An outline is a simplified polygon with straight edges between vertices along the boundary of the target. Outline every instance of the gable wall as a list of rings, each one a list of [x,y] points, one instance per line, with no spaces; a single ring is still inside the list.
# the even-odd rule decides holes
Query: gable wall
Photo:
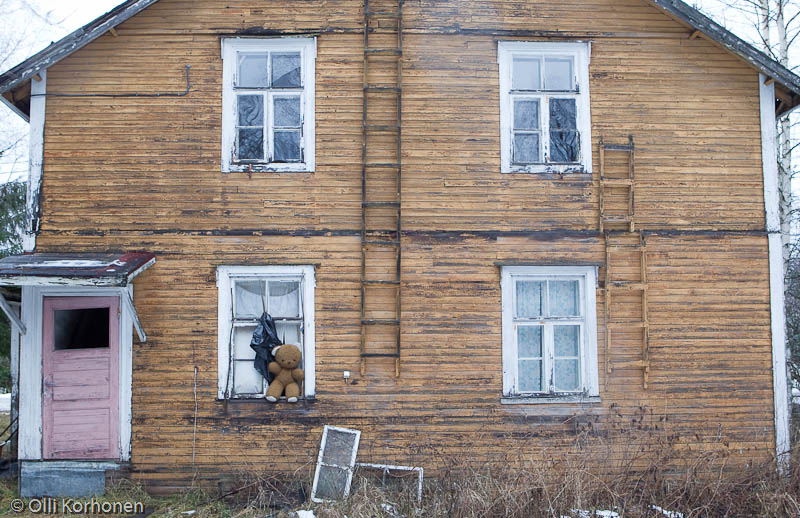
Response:
[[[593,0],[568,9],[558,2],[498,2],[410,1],[405,4],[403,186],[403,376],[393,378],[393,362],[370,360],[366,378],[358,376],[362,66],[361,2],[231,2],[162,0],[119,27],[119,38],[106,35],[48,70],[48,92],[178,92],[184,89],[183,68],[191,63],[192,92],[187,97],[154,99],[47,99],[43,220],[39,251],[145,249],[156,252],[158,263],[136,281],[136,304],[150,339],[134,346],[133,465],[136,476],[162,492],[192,480],[193,368],[198,366],[198,427],[195,466],[213,485],[222,464],[230,472],[270,467],[276,451],[297,468],[315,457],[323,423],[362,429],[361,461],[432,466],[431,450],[449,456],[501,460],[513,444],[523,456],[574,444],[576,429],[606,430],[588,441],[605,465],[624,460],[625,452],[605,450],[617,434],[630,432],[644,408],[647,423],[667,422],[680,435],[679,448],[733,453],[731,466],[766,458],[773,447],[768,265],[764,221],[757,73],[703,39],[688,40],[689,31],[640,1]],[[498,261],[604,263],[604,243],[597,230],[597,174],[556,177],[499,174],[499,105],[496,39],[489,31],[564,31],[571,37],[592,39],[591,100],[595,173],[598,167],[597,140],[623,144],[631,133],[636,138],[637,224],[662,233],[648,238],[652,369],[650,389],[643,391],[641,369],[617,369],[605,389],[603,295],[597,290],[601,404],[501,406],[500,295]],[[290,408],[260,402],[217,402],[216,268],[219,264],[317,264],[317,402]],[[284,32],[318,31],[317,87],[317,171],[312,174],[221,174],[220,169],[221,79],[220,36],[256,26]],[[613,359],[635,359],[639,348],[635,336],[620,336]],[[351,370],[359,384],[344,386],[341,371]],[[635,259],[628,256],[624,272],[633,276]],[[292,444],[275,444],[288,432]]]

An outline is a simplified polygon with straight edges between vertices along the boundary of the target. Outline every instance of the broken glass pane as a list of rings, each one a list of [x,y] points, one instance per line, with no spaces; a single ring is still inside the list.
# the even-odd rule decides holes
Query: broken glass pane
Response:
[[[235,394],[257,394],[263,392],[263,382],[264,378],[255,370],[253,361],[249,360],[239,361],[237,360],[233,362],[234,373],[233,371],[233,390]]]
[[[514,163],[525,164],[540,162],[539,134],[515,133],[514,138]]]
[[[262,294],[265,289],[265,282],[256,280],[240,280],[235,282],[234,293],[235,293],[234,308],[236,318],[257,318],[261,316],[264,311],[265,304],[262,298]]]
[[[535,130],[539,129],[539,99],[535,100],[516,100],[514,103],[514,129],[521,130]]]
[[[272,88],[299,88],[301,85],[301,66],[300,53],[272,53]]]
[[[267,54],[238,53],[238,65],[237,86],[240,87],[252,88],[267,87]]]
[[[299,282],[293,281],[271,281],[269,284],[269,312],[273,318],[290,317],[299,317]]]
[[[259,128],[255,129],[246,128],[238,129],[238,153],[237,155],[240,160],[263,160],[264,156],[263,149],[263,129]]]
[[[563,360],[557,358],[554,362],[554,383],[556,391],[575,391],[579,389],[580,376],[579,369],[579,360],[575,359]]]
[[[290,97],[274,97],[274,125],[277,127],[300,127],[301,123],[300,111],[300,96],[294,96]]]
[[[579,147],[579,141],[577,129],[577,122],[576,103],[575,99],[550,99],[550,161],[557,163],[573,163],[578,161]]]
[[[580,316],[578,299],[579,293],[578,281],[550,281],[549,294],[549,300],[550,316]]]
[[[576,103],[575,99],[550,99],[550,128],[560,130],[576,130],[577,126],[576,115]]]
[[[540,59],[531,57],[514,57],[513,61],[512,80],[512,90],[537,90],[541,89],[541,84]]]
[[[349,474],[347,470],[328,466],[319,466],[319,472],[316,489],[314,496],[317,498],[327,500],[336,500],[344,498]]]
[[[543,326],[519,326],[517,330],[518,335],[517,339],[518,343],[518,356],[521,358],[533,358],[542,357],[542,334]]]
[[[264,118],[263,109],[264,107],[262,95],[237,95],[238,103],[238,126],[255,126],[264,127]]]
[[[101,348],[109,348],[109,307],[103,308],[54,310],[54,350]]]
[[[547,58],[545,61],[545,86],[547,90],[556,91],[570,91],[574,90],[573,83],[573,58]]]
[[[238,360],[255,359],[256,353],[250,346],[253,333],[256,327],[254,324],[253,326],[234,326],[234,358]]]
[[[544,282],[540,281],[516,281],[516,317],[521,318],[535,318],[543,315],[544,303]]]
[[[297,345],[302,353],[303,347],[302,348],[301,324],[299,321],[292,321],[288,322],[278,321],[276,324],[276,330],[278,338],[286,344],[290,344]]]
[[[301,132],[298,130],[284,131],[286,130],[278,131],[274,131],[274,160],[279,162],[298,161],[301,159]]]
[[[574,325],[559,325],[554,327],[554,335],[555,357],[575,357],[579,356],[579,348],[580,326]]]
[[[537,392],[542,390],[542,360],[518,360],[518,388],[520,392]]]

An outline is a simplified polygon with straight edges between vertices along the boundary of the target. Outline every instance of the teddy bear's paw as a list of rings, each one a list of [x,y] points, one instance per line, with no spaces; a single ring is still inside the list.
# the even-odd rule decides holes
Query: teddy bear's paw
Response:
[[[287,402],[292,403],[296,403],[298,400],[298,398],[296,397],[291,397],[287,399]]]
[[[278,400],[275,397],[270,395],[271,396],[266,396],[266,400],[270,402],[274,403]]]

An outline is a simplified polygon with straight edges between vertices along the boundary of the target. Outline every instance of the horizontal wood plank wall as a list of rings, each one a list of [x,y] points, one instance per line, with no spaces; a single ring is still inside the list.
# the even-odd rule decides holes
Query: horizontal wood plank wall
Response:
[[[136,305],[148,334],[148,344],[134,344],[132,465],[135,476],[161,492],[190,483],[194,468],[210,484],[219,474],[272,468],[277,454],[294,468],[307,468],[315,457],[323,423],[360,428],[363,432],[359,460],[435,467],[444,455],[502,462],[514,446],[522,457],[572,445],[578,432],[591,424],[590,444],[599,462],[622,461],[624,450],[605,451],[614,438],[650,425],[679,434],[679,448],[732,453],[732,467],[766,459],[774,448],[767,245],[764,222],[757,73],[742,63],[640,1],[591,0],[567,7],[549,2],[407,1],[403,106],[403,349],[401,378],[393,378],[393,361],[371,360],[367,376],[346,387],[341,371],[358,373],[362,68],[361,2],[227,2],[163,0],[117,28],[119,37],[105,36],[48,70],[48,91],[66,93],[180,92],[184,87],[184,65],[191,64],[192,91],[187,97],[154,99],[48,98],[42,232],[37,243],[40,251],[152,250],[158,263],[136,281]],[[591,87],[592,139],[622,144],[630,133],[636,138],[636,223],[648,230],[651,389],[643,391],[641,369],[616,369],[605,391],[603,297],[597,292],[599,365],[602,403],[591,405],[501,405],[501,326],[499,261],[550,264],[603,263],[606,249],[597,229],[597,175],[500,175],[497,40],[518,37],[504,31],[539,31],[592,39]],[[293,407],[256,402],[217,402],[215,267],[224,264],[316,264],[317,402]],[[312,174],[221,174],[221,82],[220,35],[255,28],[286,33],[319,33],[317,67],[317,171]],[[634,359],[640,344],[633,335],[615,338],[614,360]],[[196,458],[193,466],[193,367],[199,367]],[[620,275],[636,274],[635,257],[621,257]],[[390,172],[377,191],[394,189]]]

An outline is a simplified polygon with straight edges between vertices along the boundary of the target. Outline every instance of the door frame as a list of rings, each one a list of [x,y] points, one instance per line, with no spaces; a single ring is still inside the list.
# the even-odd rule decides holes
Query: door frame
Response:
[[[28,331],[21,339],[20,350],[19,394],[19,426],[18,459],[23,460],[43,460],[43,454],[43,395],[43,307],[44,297],[119,297],[126,289],[133,298],[133,286],[128,284],[127,288],[97,288],[58,286],[22,286],[22,320]],[[119,402],[118,406],[119,424],[119,441],[120,461],[130,460],[131,444],[131,415],[132,361],[133,323],[129,312],[124,310],[124,300],[119,300],[120,307],[119,326],[119,378],[118,382]]]

